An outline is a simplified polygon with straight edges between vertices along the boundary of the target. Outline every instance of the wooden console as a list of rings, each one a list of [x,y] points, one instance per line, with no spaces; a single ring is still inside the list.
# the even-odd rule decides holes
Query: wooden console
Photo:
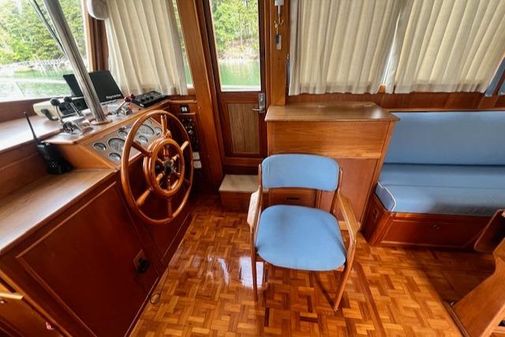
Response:
[[[368,197],[379,176],[392,132],[397,118],[372,102],[329,102],[327,103],[299,103],[280,106],[270,106],[266,115],[268,144],[268,154],[287,153],[310,153],[328,156],[336,159],[343,170],[342,192],[350,199],[355,213],[359,221],[362,221]],[[323,194],[318,201],[322,208],[329,209],[331,205],[331,195]],[[287,199],[301,197],[286,195],[275,197]],[[308,196],[303,196],[305,201]]]

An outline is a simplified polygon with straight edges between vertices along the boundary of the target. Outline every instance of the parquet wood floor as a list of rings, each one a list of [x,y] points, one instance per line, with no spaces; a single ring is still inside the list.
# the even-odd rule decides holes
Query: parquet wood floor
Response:
[[[355,264],[342,300],[342,309],[337,313],[333,312],[319,283],[327,290],[330,296],[334,296],[335,282],[332,274],[314,274],[267,267],[268,289],[261,288],[259,303],[255,303],[253,299],[249,251],[249,235],[246,214],[222,211],[215,196],[200,198],[195,208],[193,220],[163,279],[158,287],[161,297],[159,303],[147,305],[131,336],[217,336],[236,337],[265,336],[461,336],[443,306],[442,299],[457,300],[489,274],[494,266],[490,256],[468,253],[440,251],[425,249],[380,248],[368,246],[364,239],[359,239]],[[262,268],[258,268],[261,279]]]

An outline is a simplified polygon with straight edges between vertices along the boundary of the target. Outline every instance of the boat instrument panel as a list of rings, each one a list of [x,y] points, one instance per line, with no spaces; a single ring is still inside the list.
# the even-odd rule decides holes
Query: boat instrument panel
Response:
[[[120,127],[98,139],[93,141],[88,144],[89,148],[103,158],[110,161],[116,165],[120,163],[124,145],[132,125],[132,123]],[[149,146],[151,143],[161,135],[161,124],[152,118],[150,118],[143,123],[137,132],[135,139],[138,143],[145,147]],[[138,150],[133,149],[130,153],[130,158],[132,158],[138,154]]]

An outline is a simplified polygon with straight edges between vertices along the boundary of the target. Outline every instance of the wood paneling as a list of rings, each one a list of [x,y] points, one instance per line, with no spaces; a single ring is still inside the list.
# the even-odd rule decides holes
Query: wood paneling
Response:
[[[189,62],[193,76],[194,87],[199,109],[198,117],[200,125],[205,126],[200,129],[200,133],[202,142],[202,158],[204,158],[205,172],[208,182],[217,189],[223,177],[222,156],[218,136],[218,122],[217,109],[211,93],[213,89],[211,85],[212,80],[209,76],[209,71],[205,56],[202,28],[198,17],[197,0],[177,0],[177,5],[181,20],[181,24],[185,42]]]
[[[312,153],[332,157],[338,161],[343,170],[342,187],[342,193],[350,199],[355,213],[359,221],[362,221],[369,194],[378,177],[396,118],[378,107],[372,103],[365,103],[347,102],[343,103],[298,104],[281,106],[271,106],[266,116],[268,135],[268,153]],[[331,203],[331,196],[323,193],[320,204],[321,208],[329,210]]]
[[[0,252],[2,252],[12,245],[16,243],[24,238],[39,226],[58,214],[62,211],[64,207],[77,200],[93,188],[99,183],[112,176],[112,170],[77,170],[61,175],[44,177],[29,185],[2,199],[0,206]]]
[[[178,335],[239,336],[321,336],[344,337],[371,336],[434,336],[461,337],[460,333],[444,308],[442,299],[460,299],[493,270],[493,262],[489,255],[460,252],[451,252],[419,248],[414,250],[401,248],[371,247],[359,235],[354,267],[345,290],[340,312],[334,313],[325,296],[333,296],[335,287],[333,274],[327,273],[315,274],[278,268],[268,268],[268,289],[264,288],[262,282],[262,264],[258,264],[258,281],[262,295],[256,304],[253,300],[251,269],[249,254],[249,230],[245,213],[225,212],[220,208],[218,196],[203,195],[199,200],[194,211],[194,219],[160,284],[161,303],[147,305],[131,337]],[[329,294],[321,290],[321,286],[329,290]]]
[[[257,106],[256,104],[227,104],[226,110],[229,123],[231,142],[231,150],[235,153],[243,153],[256,154],[260,152],[259,141],[258,118],[258,113],[251,110]]]
[[[0,315],[0,335],[3,330],[7,336],[16,337],[28,337],[32,336],[43,337],[53,337],[62,336],[54,327],[51,331],[46,325],[46,320],[40,315],[23,300],[7,299],[2,299],[0,294]]]
[[[37,151],[34,143],[28,143],[10,150],[0,153],[0,186],[2,187],[0,191],[0,199],[17,191],[17,190],[26,186],[46,175],[46,165],[40,154]]]
[[[15,119],[23,118],[23,112],[27,112],[30,115],[34,115],[33,104],[47,100],[51,98],[33,98],[35,99],[18,100],[14,101],[0,102],[0,123],[1,123]]]
[[[446,109],[476,109],[485,108],[490,109],[505,108],[505,100],[502,95],[499,99],[490,97],[486,97],[481,93],[458,93],[460,92],[448,93],[415,92],[407,94],[352,94],[342,93],[320,94],[304,94],[286,97],[287,103],[313,102],[344,101],[368,101],[373,102],[386,109],[414,109],[418,110],[429,109],[445,110]]]
[[[268,134],[268,150],[270,154],[285,152],[315,153],[336,158],[364,158],[368,159],[372,158],[377,159],[381,157],[384,140],[387,134],[388,123],[362,122],[344,122],[340,123],[324,122],[270,122],[267,124]]]
[[[142,255],[153,263],[152,257],[144,250],[122,198],[119,186],[115,181],[115,176],[96,185],[79,203],[67,206],[54,218],[30,232],[30,236],[25,236],[0,257],[0,275],[16,288],[21,290],[35,307],[48,315],[69,335],[80,336],[95,334],[99,336],[124,336],[144,304],[156,280],[157,270],[151,267],[142,273],[137,272],[134,261]]]
[[[273,1],[268,1],[266,7],[265,23],[267,23],[265,31],[266,33],[265,39],[266,51],[266,82],[268,105],[282,105],[286,104],[288,70],[289,38],[290,31],[289,26],[290,0],[284,0],[284,4],[281,9],[281,17],[277,18],[277,8]],[[276,32],[274,20],[283,23],[278,26],[278,31],[281,37],[282,44],[280,49],[276,48],[275,36]]]

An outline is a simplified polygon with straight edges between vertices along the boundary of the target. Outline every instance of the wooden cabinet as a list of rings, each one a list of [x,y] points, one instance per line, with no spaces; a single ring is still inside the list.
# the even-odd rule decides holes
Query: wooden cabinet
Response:
[[[377,180],[384,158],[392,131],[397,118],[393,115],[383,110],[373,103],[365,102],[334,102],[330,103],[299,103],[282,106],[270,106],[266,117],[269,154],[284,153],[310,153],[323,155],[335,158],[343,170],[342,192],[350,199],[355,213],[359,221],[363,219],[365,207],[370,193]],[[327,210],[331,205],[331,195],[323,194],[320,205]]]
[[[8,279],[13,288],[23,293],[31,304],[40,308],[59,325],[63,333],[74,336],[125,336],[133,326],[134,321],[148,298],[158,276],[155,268],[139,268],[140,260],[148,261],[152,259],[144,250],[135,227],[122,199],[121,192],[113,176],[112,177],[93,187],[78,202],[72,203],[64,211],[12,246],[0,258],[0,271]],[[17,306],[15,311],[22,313],[24,309]]]

